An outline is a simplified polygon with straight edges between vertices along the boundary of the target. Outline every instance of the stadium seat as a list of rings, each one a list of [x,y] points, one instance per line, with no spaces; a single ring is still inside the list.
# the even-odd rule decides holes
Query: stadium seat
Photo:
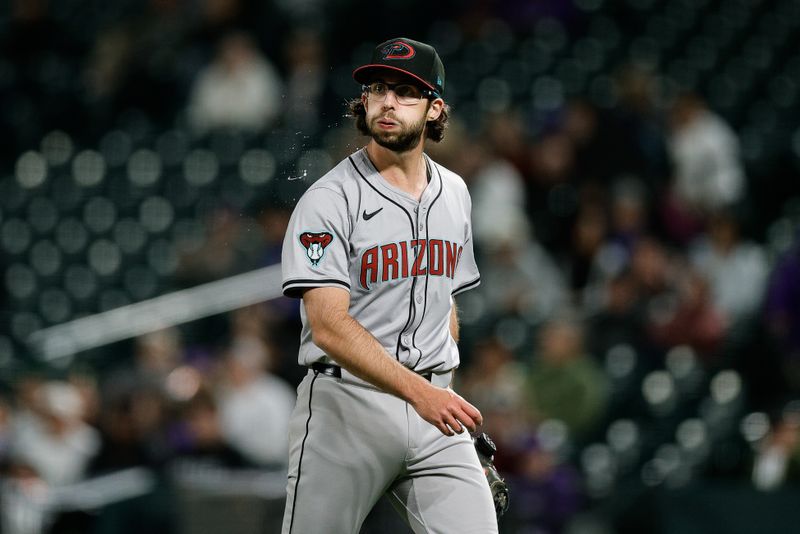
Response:
[[[21,255],[27,251],[32,242],[33,237],[33,233],[29,224],[23,220],[18,218],[11,218],[3,222],[1,239],[4,251],[11,256]]]

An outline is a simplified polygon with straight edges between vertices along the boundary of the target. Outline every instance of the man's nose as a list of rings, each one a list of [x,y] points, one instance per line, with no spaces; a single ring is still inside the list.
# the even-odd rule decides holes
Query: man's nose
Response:
[[[397,103],[398,105],[397,96],[393,89],[387,89],[386,96],[383,102],[383,106],[386,108],[394,108]],[[391,96],[391,101],[390,99]]]

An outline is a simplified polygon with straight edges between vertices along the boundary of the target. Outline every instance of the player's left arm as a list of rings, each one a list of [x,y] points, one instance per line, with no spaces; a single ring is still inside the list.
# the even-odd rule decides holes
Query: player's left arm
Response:
[[[457,306],[455,301],[451,296],[451,309],[449,325],[451,335],[453,339],[457,342],[459,341],[460,328],[459,323]]]

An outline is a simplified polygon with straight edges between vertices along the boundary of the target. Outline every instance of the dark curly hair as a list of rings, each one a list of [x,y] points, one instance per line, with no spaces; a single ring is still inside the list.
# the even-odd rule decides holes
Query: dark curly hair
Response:
[[[425,131],[426,138],[438,143],[443,140],[446,128],[447,128],[450,109],[449,105],[444,104],[441,114],[436,120],[427,121]],[[366,110],[360,98],[356,98],[347,102],[347,112],[346,116],[354,119],[357,129],[364,135],[371,135],[366,123]],[[430,106],[430,100],[427,105]]]

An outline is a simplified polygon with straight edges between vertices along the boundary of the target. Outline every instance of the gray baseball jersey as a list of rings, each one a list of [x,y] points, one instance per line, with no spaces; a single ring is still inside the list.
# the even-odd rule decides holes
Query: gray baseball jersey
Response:
[[[305,192],[292,214],[282,249],[283,291],[287,296],[298,296],[303,288],[326,286],[346,288],[350,293],[350,315],[377,338],[386,351],[407,367],[421,373],[431,373],[429,380],[435,385],[448,388],[452,370],[459,365],[458,349],[449,329],[453,295],[478,285],[480,277],[473,257],[469,194],[461,178],[425,157],[430,182],[419,200],[390,185],[378,172],[363,149],[344,160]],[[468,432],[447,437],[417,414],[406,402],[375,388],[343,370],[331,377],[317,369],[309,372],[300,385],[289,431],[290,457],[282,534],[355,534],[380,496],[386,495],[415,533],[492,534],[498,530],[489,486]],[[316,362],[336,364],[313,343],[303,307],[303,325],[299,362],[309,367]]]
[[[295,297],[301,288],[331,286],[346,288],[350,293],[350,314],[404,365],[419,372],[425,371],[442,372],[459,366],[457,345],[450,335],[449,324],[452,296],[478,285],[480,280],[473,253],[470,217],[471,203],[466,186],[461,178],[426,157],[431,181],[419,201],[388,183],[378,172],[363,149],[347,158],[309,188],[298,203],[291,218],[283,246],[282,264],[284,294]],[[305,366],[319,360],[328,361],[322,350],[314,345],[302,309],[303,321],[299,363]]]

